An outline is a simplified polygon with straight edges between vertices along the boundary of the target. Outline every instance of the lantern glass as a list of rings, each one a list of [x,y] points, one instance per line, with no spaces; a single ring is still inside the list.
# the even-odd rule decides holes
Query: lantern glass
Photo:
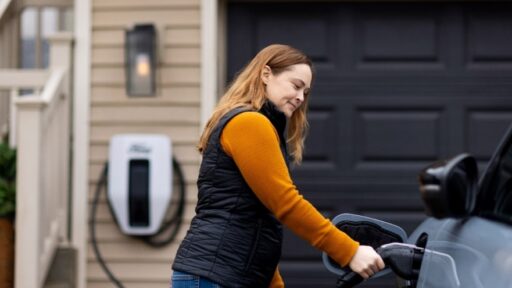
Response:
[[[136,25],[132,30],[127,30],[125,34],[126,86],[127,94],[130,96],[151,96],[155,95],[156,89],[155,78],[156,80],[156,34],[154,26],[151,24],[147,24],[143,25]]]

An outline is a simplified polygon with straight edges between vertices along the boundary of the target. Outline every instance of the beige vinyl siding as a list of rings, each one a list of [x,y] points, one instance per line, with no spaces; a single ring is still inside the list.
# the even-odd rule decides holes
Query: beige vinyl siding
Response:
[[[199,137],[200,109],[200,4],[198,0],[93,0],[92,30],[91,92],[89,183],[89,205],[91,204],[101,170],[108,157],[108,146],[110,138],[115,134],[128,133],[161,133],[169,136],[173,142],[173,153],[181,164],[185,176],[187,192],[185,219],[176,241],[163,248],[153,248],[136,239],[123,235],[113,220],[106,202],[105,192],[101,195],[97,213],[97,237],[100,249],[107,264],[126,287],[168,287],[171,273],[171,265],[178,243],[184,236],[194,212],[197,195],[196,181],[199,167],[200,157],[195,148]],[[153,23],[157,29],[158,45],[157,97],[128,98],[125,91],[124,48],[124,29],[136,23]],[[87,255],[87,288],[113,287],[97,262],[90,244]],[[179,188],[175,182],[173,189],[176,194]]]

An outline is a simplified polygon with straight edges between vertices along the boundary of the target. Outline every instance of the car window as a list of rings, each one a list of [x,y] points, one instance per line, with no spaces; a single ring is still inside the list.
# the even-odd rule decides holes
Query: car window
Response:
[[[497,219],[501,221],[512,223],[512,141],[511,132],[510,128],[507,135],[491,160],[487,170],[484,175],[481,182],[476,213],[482,216]]]

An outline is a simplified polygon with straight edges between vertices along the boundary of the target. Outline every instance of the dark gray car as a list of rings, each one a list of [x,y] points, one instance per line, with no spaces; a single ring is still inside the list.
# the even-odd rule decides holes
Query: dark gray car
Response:
[[[449,160],[437,162],[424,169],[419,175],[420,191],[427,213],[431,217],[426,219],[408,238],[400,227],[374,219],[357,215],[343,214],[333,219],[333,223],[339,228],[366,245],[372,245],[383,256],[388,268],[372,277],[378,277],[392,271],[397,277],[397,287],[440,288],[462,287],[469,288],[512,287],[512,126],[496,150],[485,172],[478,182],[478,171],[475,159],[467,154],[461,154]],[[327,269],[340,276],[336,287],[352,287],[363,281],[357,275],[339,267],[325,255],[322,256]]]

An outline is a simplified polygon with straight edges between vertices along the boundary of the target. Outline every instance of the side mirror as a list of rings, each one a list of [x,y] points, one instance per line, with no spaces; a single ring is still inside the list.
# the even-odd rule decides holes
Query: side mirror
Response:
[[[425,205],[427,214],[436,218],[441,218],[452,217],[459,218],[468,216],[474,209],[476,200],[478,172],[477,166],[475,158],[467,154],[461,154],[449,160],[439,161],[430,165],[421,171],[419,175],[420,191],[423,201]]]

